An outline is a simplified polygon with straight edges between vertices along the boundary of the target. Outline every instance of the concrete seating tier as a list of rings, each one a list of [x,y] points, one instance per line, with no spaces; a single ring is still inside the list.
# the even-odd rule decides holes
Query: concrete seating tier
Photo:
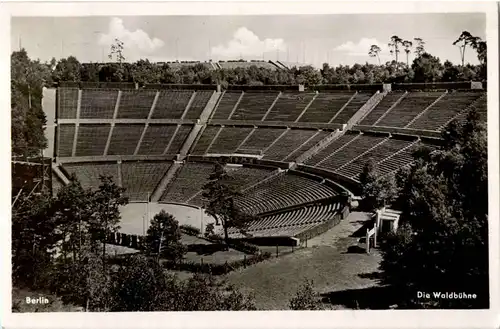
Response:
[[[306,111],[299,120],[299,122],[317,122],[326,123],[330,121],[337,113],[351,98],[355,94],[352,92],[346,92],[330,93],[326,92],[324,93],[319,93],[318,95]]]
[[[443,94],[443,92],[410,92],[405,98],[387,113],[380,121],[374,124],[376,126],[399,127],[403,128],[422,112]]]
[[[68,163],[63,165],[64,170],[70,175],[74,174],[77,178],[81,184],[84,189],[89,189],[96,190],[100,185],[100,176],[111,176],[114,182],[118,185],[118,167],[117,163]]]

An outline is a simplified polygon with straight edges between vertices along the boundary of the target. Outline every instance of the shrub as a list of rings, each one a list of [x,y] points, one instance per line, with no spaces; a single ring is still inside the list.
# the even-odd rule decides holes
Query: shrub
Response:
[[[251,256],[246,259],[238,260],[230,263],[220,264],[200,263],[191,261],[178,263],[170,262],[164,262],[163,266],[169,269],[174,269],[181,270],[198,273],[203,273],[217,275],[223,275],[242,267],[251,265],[256,264],[272,257],[271,253],[266,252]]]
[[[319,302],[317,293],[314,292],[312,282],[307,281],[301,285],[298,290],[295,297],[290,300],[289,306],[291,310],[321,310],[321,303]]]
[[[211,223],[207,224],[207,225],[205,229],[205,234],[204,232],[205,237],[208,237],[215,234],[215,230],[214,223]]]
[[[191,225],[181,225],[180,228],[181,231],[186,234],[194,236],[197,236],[201,234],[201,230],[198,228]]]
[[[232,240],[232,238],[229,242],[230,247],[234,249],[245,253],[254,255],[259,253],[260,251],[259,247],[253,244],[244,241],[238,240]]]

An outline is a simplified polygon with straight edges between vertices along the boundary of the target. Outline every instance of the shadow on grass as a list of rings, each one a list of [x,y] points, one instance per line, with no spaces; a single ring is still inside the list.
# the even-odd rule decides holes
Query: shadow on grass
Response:
[[[194,252],[198,254],[199,255],[211,255],[217,252],[222,251],[226,251],[226,246],[223,244],[213,243],[215,244],[191,244],[187,246],[189,252]]]
[[[371,229],[373,226],[373,225],[372,221],[368,220],[366,221],[362,221],[363,224],[364,222],[363,226],[350,235],[350,237],[362,237],[366,236],[367,229]]]
[[[366,253],[366,249],[356,245],[348,247],[347,251],[342,253],[343,254],[362,254]]]
[[[324,303],[328,303],[334,305],[339,305],[351,309],[363,309],[378,310],[389,309],[394,305],[398,303],[400,297],[395,289],[388,286],[382,287],[373,287],[358,289],[351,289],[339,291],[335,291],[321,294],[323,304]]]
[[[361,273],[357,275],[361,278],[375,280],[379,280],[379,282],[382,278],[382,273],[380,272],[373,272],[369,273]]]

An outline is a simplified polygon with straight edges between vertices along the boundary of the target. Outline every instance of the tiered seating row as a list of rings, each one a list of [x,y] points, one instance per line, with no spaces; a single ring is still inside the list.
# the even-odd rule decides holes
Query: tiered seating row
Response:
[[[76,149],[76,156],[102,156],[104,153],[106,144],[108,139],[110,128],[112,126],[105,124],[80,124],[78,129],[78,133]]]
[[[265,121],[295,121],[308,104],[313,98],[315,94],[307,93],[300,93],[282,93],[275,104],[272,108],[268,115],[266,116]]]
[[[336,93],[319,93],[312,103],[306,111],[299,120],[299,122],[311,122],[326,123],[330,121],[334,116],[354,94],[353,92],[340,92]]]
[[[212,91],[197,91],[192,103],[185,116],[185,119],[198,119],[214,92]]]
[[[281,161],[315,134],[318,132],[315,130],[290,129],[265,152],[264,158],[274,160]]]
[[[332,123],[337,123],[342,124],[347,123],[350,118],[372,97],[371,93],[358,92],[344,109],[333,119]]]
[[[207,126],[204,130],[196,143],[196,144],[191,152],[193,154],[199,155],[200,154],[205,154],[207,150],[214,138],[217,134],[221,128],[222,127],[216,126]]]
[[[58,98],[59,102],[58,107],[58,117],[62,119],[72,119],[76,118],[78,99],[78,89],[70,88],[58,88]]]
[[[227,166],[226,170],[230,178],[229,178],[228,182],[230,186],[237,190],[242,190],[264,179],[272,174],[274,170],[272,169],[255,168],[247,167],[238,167],[236,168]],[[202,207],[203,203],[203,197],[200,189],[187,203]]]
[[[193,91],[177,90],[164,90],[159,92],[159,96],[152,115],[152,118],[157,119],[180,119],[186,108],[193,94]]]
[[[284,128],[275,128],[261,127],[253,130],[253,131],[247,140],[238,148],[237,153],[244,153],[249,150],[252,151],[262,151],[273,143],[279,136],[283,134],[287,130]]]
[[[113,116],[118,96],[118,90],[98,89],[82,89],[82,95],[80,111],[80,118],[89,119],[109,119],[113,118]]]
[[[204,163],[186,163],[179,171],[174,179],[162,196],[159,200],[166,202],[177,202],[182,203],[186,202],[189,198],[202,189],[202,187],[208,178],[213,169],[213,165]]]
[[[147,128],[138,151],[138,154],[143,155],[161,155],[165,150],[173,136],[177,128],[177,125],[149,125]]]
[[[314,180],[291,174],[284,173],[271,178],[247,191],[241,196],[237,198],[237,202],[242,209],[247,212],[252,214],[256,214],[265,212],[312,201],[336,195],[336,192],[331,188]]]
[[[121,95],[118,112],[117,114],[117,118],[138,119],[146,119],[148,116],[152,106],[156,93],[156,91],[146,90],[124,90]]]
[[[177,130],[177,132],[173,138],[173,139],[168,150],[167,150],[166,154],[178,154],[180,151],[189,134],[193,127],[192,125],[180,125]]]
[[[345,166],[336,171],[347,177],[357,179],[359,175],[362,171],[365,164],[371,161],[377,163],[399,151],[411,145],[414,141],[401,140],[393,139],[389,139],[384,142],[378,146],[371,150]]]
[[[438,130],[444,126],[449,121],[479,98],[483,94],[476,92],[453,92],[447,94],[414,122],[408,127],[410,128],[417,129]]]
[[[171,163],[139,162],[124,162],[121,164],[122,178],[122,182],[123,186],[126,190],[125,194],[129,199],[129,201],[147,201],[149,196],[150,196],[161,179],[170,167]]]
[[[361,136],[338,151],[330,157],[324,161],[315,165],[332,171],[334,171],[345,164],[372,148],[379,143],[385,140],[386,137],[373,136],[365,135],[361,135]]]
[[[276,92],[245,92],[243,97],[238,106],[236,110],[233,114],[230,119],[233,120],[261,120],[279,94]]]
[[[224,120],[228,119],[230,115],[242,93],[243,92],[236,92],[226,91],[222,96],[217,107],[213,116],[212,119],[220,119]]]
[[[107,155],[133,155],[143,131],[145,125],[141,124],[116,124],[113,129],[113,130]]]
[[[96,189],[101,185],[99,176],[111,176],[114,182],[118,185],[118,167],[117,163],[73,163],[68,163],[63,165],[63,168],[67,171],[69,175],[75,174],[84,189]]]
[[[75,130],[75,124],[60,124],[58,127],[58,132],[59,136],[58,143],[58,149],[57,156],[62,157],[68,157],[72,156],[72,150],[74,138]]]
[[[378,171],[381,176],[386,175],[412,163],[414,160],[412,155],[415,150],[424,145],[432,150],[436,150],[436,146],[430,144],[426,144],[419,142],[410,147],[392,155],[381,162],[377,164]]]
[[[322,161],[330,156],[340,148],[354,139],[360,136],[360,134],[348,133],[334,140],[327,146],[323,149],[304,162],[308,165],[315,165]]]
[[[458,115],[455,119],[461,124],[465,124],[468,114],[472,108],[476,109],[477,112],[480,116],[480,120],[484,122],[488,121],[487,120],[487,98],[485,93],[483,96],[482,96],[473,104],[472,105],[468,111],[464,111]]]
[[[253,130],[253,128],[233,127],[224,127],[219,134],[207,152],[208,153],[223,153],[225,154],[230,153],[234,153],[238,147],[244,140],[249,133]]]
[[[294,151],[287,156],[287,157],[282,160],[284,161],[292,161],[317,144],[326,137],[331,134],[331,132],[325,131],[318,131],[312,138],[306,141],[303,145],[298,147],[299,148]]]
[[[285,212],[263,217],[250,223],[249,224],[245,231],[249,234],[255,236],[263,233],[262,231],[269,233],[270,230],[277,229],[275,234],[283,234],[283,236],[288,236],[283,231],[287,232],[291,229],[301,228],[306,225],[322,223],[332,218],[340,209],[341,205],[339,202],[326,205],[311,205]],[[230,229],[228,233],[231,234],[237,234],[240,232],[236,229]]]
[[[412,120],[429,106],[443,94],[443,92],[411,92],[384,117],[379,122],[374,125],[378,126],[397,127],[402,128],[409,124]]]
[[[406,93],[402,92],[389,92],[375,107],[360,123],[362,125],[372,125],[390,108]]]

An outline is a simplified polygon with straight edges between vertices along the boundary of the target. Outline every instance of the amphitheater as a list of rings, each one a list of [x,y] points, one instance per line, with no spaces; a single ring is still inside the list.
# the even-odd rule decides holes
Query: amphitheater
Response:
[[[69,175],[75,174],[85,188],[96,188],[99,184],[99,175],[109,175],[125,189],[130,201],[139,211],[130,211],[124,220],[140,222],[144,207],[156,210],[164,206],[173,211],[180,222],[202,227],[211,219],[203,218],[201,189],[213,167],[215,161],[223,160],[234,179],[232,183],[242,194],[236,201],[243,211],[257,216],[257,220],[249,224],[247,236],[231,230],[230,237],[250,239],[264,244],[279,239],[296,241],[322,233],[334,226],[349,213],[348,196],[359,195],[359,176],[366,161],[375,161],[382,176],[392,173],[412,162],[412,151],[424,144],[432,149],[440,146],[440,130],[454,119],[463,120],[470,108],[476,108],[482,115],[486,115],[486,91],[476,83],[463,83],[427,85],[409,84],[394,84],[337,86],[305,89],[301,86],[268,86],[261,88],[230,86],[224,91],[218,86],[195,85],[189,86],[155,85],[142,88],[128,87],[108,88],[87,86],[59,87],[44,90],[44,111],[56,113],[53,150],[52,183],[54,192],[67,182]],[[187,217],[177,210],[186,209]]]

